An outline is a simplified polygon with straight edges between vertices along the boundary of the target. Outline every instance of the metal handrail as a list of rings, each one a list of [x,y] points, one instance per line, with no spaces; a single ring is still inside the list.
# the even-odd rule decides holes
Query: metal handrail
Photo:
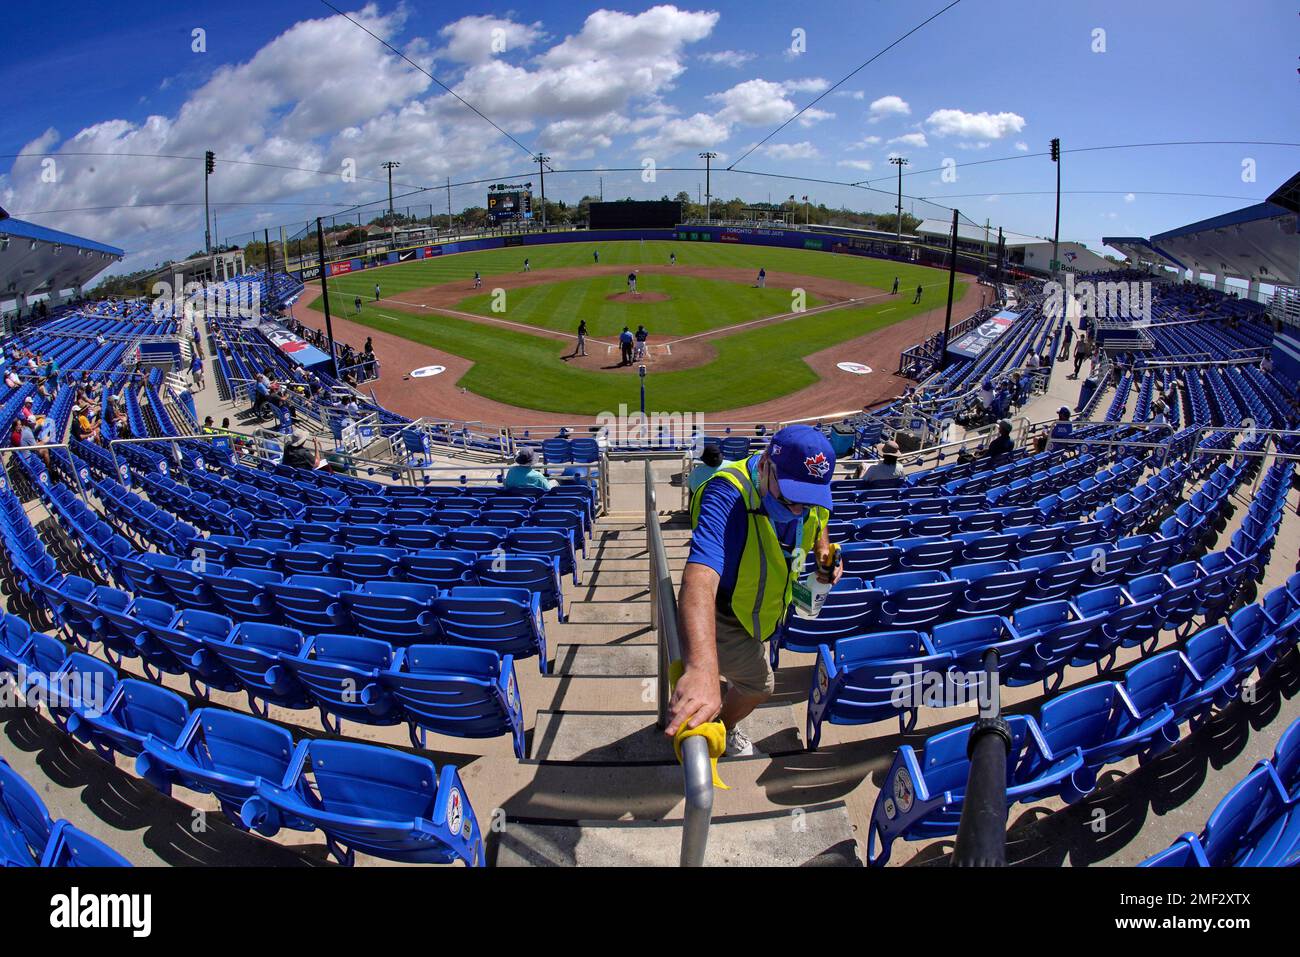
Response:
[[[666,726],[670,693],[669,670],[682,657],[677,627],[677,603],[658,519],[657,499],[651,462],[647,458],[644,465],[645,495],[645,520],[649,561],[651,608],[651,621],[657,637],[659,726]],[[681,747],[685,801],[680,867],[699,867],[704,865],[713,807],[713,774],[706,740],[699,735],[686,738]]]

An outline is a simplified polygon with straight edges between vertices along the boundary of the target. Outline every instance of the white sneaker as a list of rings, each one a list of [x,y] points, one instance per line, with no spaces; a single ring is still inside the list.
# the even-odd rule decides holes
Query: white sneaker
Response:
[[[729,757],[763,756],[763,752],[759,751],[743,730],[738,727],[728,730],[726,738],[726,745],[724,756]]]

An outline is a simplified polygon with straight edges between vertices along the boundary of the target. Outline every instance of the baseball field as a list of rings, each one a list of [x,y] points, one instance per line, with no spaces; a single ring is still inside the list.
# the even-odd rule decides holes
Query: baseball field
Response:
[[[336,318],[431,348],[423,356],[451,355],[468,361],[447,372],[458,389],[516,408],[583,416],[637,404],[637,365],[619,364],[618,336],[623,327],[648,329],[647,378],[654,409],[714,412],[756,405],[814,386],[824,378],[805,358],[943,306],[947,295],[947,274],[943,270],[825,252],[707,243],[630,241],[539,245],[435,257],[330,278],[330,310]],[[380,355],[385,390],[423,361],[414,349],[395,354]],[[854,360],[880,366],[884,375],[897,364],[897,345],[890,355],[853,355]],[[587,321],[586,355],[575,354],[579,321]],[[309,309],[322,309],[317,283],[310,283],[307,294]],[[628,274],[636,273],[637,293],[629,293]],[[961,301],[967,281],[959,279],[955,299]],[[474,288],[474,272],[481,273],[482,287]],[[921,303],[913,303],[918,284],[922,287]],[[760,268],[766,273],[762,289],[757,278]],[[900,292],[890,293],[896,276]]]

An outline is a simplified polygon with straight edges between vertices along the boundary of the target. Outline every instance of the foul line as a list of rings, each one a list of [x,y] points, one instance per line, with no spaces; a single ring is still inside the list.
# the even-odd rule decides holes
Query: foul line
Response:
[[[826,304],[801,311],[784,313],[714,329],[673,340],[666,344],[670,345],[708,336],[729,334],[733,331],[764,323],[776,323],[823,313],[829,311],[860,305],[881,296],[890,296],[889,292],[876,295],[846,300],[839,302]]]

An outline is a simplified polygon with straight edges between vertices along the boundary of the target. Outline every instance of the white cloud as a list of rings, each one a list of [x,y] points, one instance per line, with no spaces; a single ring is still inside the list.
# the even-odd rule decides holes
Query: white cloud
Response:
[[[1025,152],[1029,152],[1029,145],[1022,141],[1017,141],[1015,144],[1015,149],[1019,151]]]
[[[727,50],[722,50],[699,54],[699,59],[714,65],[730,68],[738,68],[755,58],[755,54],[743,51]]]
[[[474,15],[464,17],[443,27],[438,33],[446,42],[444,49],[438,50],[438,56],[463,64],[479,64],[498,56],[529,49],[545,36],[540,23],[523,24],[507,19],[484,15]],[[495,50],[493,45],[504,46],[503,50]]]
[[[869,105],[868,112],[869,122],[874,123],[890,117],[911,115],[910,105],[900,97],[895,95],[886,95],[875,100]]]
[[[771,158],[781,160],[804,160],[817,158],[821,155],[815,146],[809,141],[802,141],[794,144],[776,144],[765,147],[764,152]]]
[[[825,120],[835,118],[835,114],[813,107],[805,110],[798,118],[798,124],[806,128],[810,127],[816,123]]]
[[[725,141],[730,135],[730,124],[706,113],[699,112],[687,118],[672,119],[663,123],[654,136],[644,137],[636,141],[634,147],[639,150],[648,150],[664,157],[688,149],[695,150],[712,148]]]
[[[878,136],[872,135],[866,137],[846,148],[852,150],[859,150],[868,148],[880,144],[883,140]]]
[[[868,160],[856,159],[851,160],[841,160],[837,162],[837,166],[855,169],[866,172],[870,172],[873,168],[872,162]]]
[[[916,148],[926,148],[928,144],[925,134],[920,132],[916,132],[895,137],[888,140],[888,144],[899,144]]]
[[[1026,121],[1023,117],[1011,112],[990,113],[986,112],[970,113],[955,109],[942,109],[932,112],[924,122],[931,132],[939,136],[954,136],[971,139],[994,140],[1022,131]]]
[[[1124,195],[1124,203],[1131,203],[1135,202],[1136,198],[1135,193],[1130,192]]]

